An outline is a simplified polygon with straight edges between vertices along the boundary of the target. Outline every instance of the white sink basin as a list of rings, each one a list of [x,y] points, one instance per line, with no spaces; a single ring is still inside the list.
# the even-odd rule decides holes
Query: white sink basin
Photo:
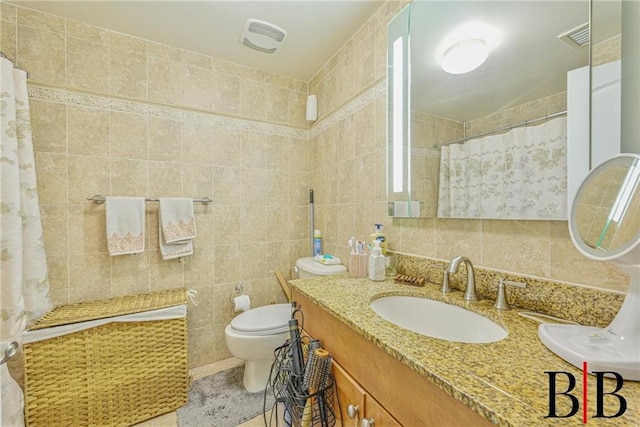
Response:
[[[371,302],[370,307],[381,317],[401,327],[423,335],[450,341],[466,343],[489,343],[498,341],[507,337],[508,333],[501,327],[484,316],[457,306],[438,301],[418,297],[402,296],[381,297]]]

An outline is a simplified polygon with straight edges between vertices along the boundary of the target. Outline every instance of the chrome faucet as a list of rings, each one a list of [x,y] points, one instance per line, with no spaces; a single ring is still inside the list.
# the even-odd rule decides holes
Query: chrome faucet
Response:
[[[457,256],[451,260],[447,268],[445,268],[444,275],[443,285],[441,289],[442,292],[450,292],[449,285],[449,274],[454,274],[456,273],[461,262],[465,262],[467,273],[467,284],[463,299],[469,301],[478,301],[475,288],[475,277],[473,265],[470,259],[464,256]]]

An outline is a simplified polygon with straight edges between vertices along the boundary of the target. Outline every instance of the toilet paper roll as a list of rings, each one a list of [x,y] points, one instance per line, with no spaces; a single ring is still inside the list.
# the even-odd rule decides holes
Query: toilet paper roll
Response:
[[[243,295],[238,296],[233,299],[234,307],[234,311],[237,312],[242,311],[242,312],[246,311],[250,309],[250,300],[248,295],[243,294]]]

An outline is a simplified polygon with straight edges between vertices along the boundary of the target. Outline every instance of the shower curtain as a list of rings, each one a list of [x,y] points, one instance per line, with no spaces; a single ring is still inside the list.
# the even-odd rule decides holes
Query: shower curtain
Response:
[[[26,72],[13,69],[13,64],[5,58],[0,58],[0,120],[0,238],[1,244],[0,267],[0,339],[2,343],[2,356],[7,343],[13,341],[21,342],[21,335],[25,328],[51,308],[47,268],[38,200],[26,80]],[[0,426],[19,426],[24,424],[23,410],[24,402],[22,390],[18,383],[22,381],[22,369],[19,352],[10,362],[0,366],[1,404],[0,411]]]
[[[567,216],[566,183],[566,117],[560,117],[536,126],[515,128],[506,133],[474,139],[462,144],[443,146],[441,152],[438,203],[438,217],[451,218],[533,219],[565,220]]]

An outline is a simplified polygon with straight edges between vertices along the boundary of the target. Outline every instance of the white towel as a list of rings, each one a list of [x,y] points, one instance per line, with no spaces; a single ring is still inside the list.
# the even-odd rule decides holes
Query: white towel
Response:
[[[140,253],[144,251],[145,237],[144,238],[145,222],[145,199],[140,197],[106,197],[106,224],[108,251],[111,256]]]
[[[160,198],[159,215],[159,244],[163,261],[191,255],[193,254],[193,240],[197,235],[193,205],[193,200],[184,198]]]
[[[164,240],[167,244],[178,243],[184,243],[183,241],[195,238],[197,235],[193,203],[193,199],[183,198],[159,198],[159,211],[161,228],[164,236]]]
[[[169,244],[164,241],[162,226],[159,224],[159,244],[161,255],[163,260],[168,260],[188,256],[193,254],[193,244],[192,240],[188,240],[181,242]]]

